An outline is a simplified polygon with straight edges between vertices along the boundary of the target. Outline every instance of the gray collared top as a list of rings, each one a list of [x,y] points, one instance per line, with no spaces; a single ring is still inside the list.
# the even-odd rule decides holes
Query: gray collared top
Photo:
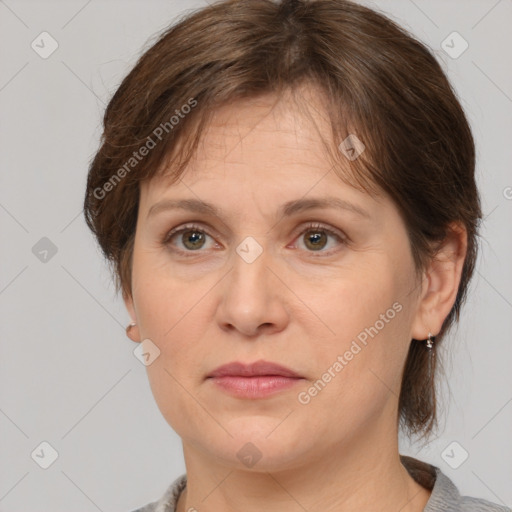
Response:
[[[401,461],[411,475],[419,484],[432,491],[431,495],[423,512],[512,512],[512,508],[495,504],[482,499],[465,496],[461,496],[457,488],[450,478],[445,475],[438,467],[408,456],[400,455]],[[187,478],[185,473],[173,481],[160,499],[132,512],[175,512],[176,505],[179,495],[186,486]]]

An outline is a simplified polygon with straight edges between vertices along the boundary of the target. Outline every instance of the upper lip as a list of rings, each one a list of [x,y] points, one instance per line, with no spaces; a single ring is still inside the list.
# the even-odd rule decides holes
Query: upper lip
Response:
[[[217,368],[208,375],[208,377],[237,376],[249,377],[254,376],[282,376],[296,378],[300,378],[302,377],[290,369],[276,363],[263,360],[260,360],[252,363],[246,364],[239,362],[232,362],[221,366]]]

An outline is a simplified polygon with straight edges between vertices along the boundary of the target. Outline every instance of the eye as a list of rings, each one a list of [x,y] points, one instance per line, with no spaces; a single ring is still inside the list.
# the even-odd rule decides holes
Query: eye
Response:
[[[211,238],[211,236],[200,227],[194,224],[190,224],[173,230],[167,234],[162,242],[165,245],[173,245],[172,240],[176,237],[182,244],[183,248],[178,247],[178,252],[194,252],[204,247],[206,238],[207,237]]]
[[[207,238],[214,239],[202,227],[195,224],[190,224],[177,228],[165,235],[162,244],[166,246],[175,246],[174,250],[188,256],[193,256],[192,252],[198,252],[205,247]],[[328,244],[329,238],[333,238],[342,244],[346,244],[348,241],[344,235],[320,224],[316,223],[310,223],[306,228],[301,231],[302,239],[308,252],[325,253],[329,254],[333,251],[327,251],[323,250]],[[175,237],[181,243],[181,247],[174,242]]]
[[[307,226],[300,234],[301,236],[299,239],[304,241],[304,245],[308,250],[308,252],[318,252],[330,254],[333,251],[325,251],[323,250],[326,246],[330,237],[335,238],[338,242],[343,244],[347,243],[346,237],[341,233],[339,233],[320,224],[312,223]]]

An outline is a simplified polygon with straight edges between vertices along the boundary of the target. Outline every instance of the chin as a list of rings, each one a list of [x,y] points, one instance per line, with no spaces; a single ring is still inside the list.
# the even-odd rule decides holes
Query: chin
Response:
[[[277,421],[273,418],[261,418],[261,422],[256,417],[249,417],[240,422],[232,421],[228,430],[232,433],[233,437],[221,434],[222,438],[218,438],[220,430],[216,432],[217,442],[209,443],[207,439],[200,443],[215,459],[222,460],[224,465],[256,472],[285,470],[300,465],[299,461],[306,457],[307,451],[304,438],[299,431],[292,432],[283,425],[278,426],[281,420]]]

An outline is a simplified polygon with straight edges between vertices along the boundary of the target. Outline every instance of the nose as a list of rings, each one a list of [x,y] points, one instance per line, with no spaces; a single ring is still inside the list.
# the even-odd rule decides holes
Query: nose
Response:
[[[279,266],[274,263],[269,251],[265,250],[253,261],[235,253],[233,266],[223,281],[222,295],[220,303],[216,313],[218,324],[223,330],[230,331],[236,330],[247,337],[255,337],[264,333],[269,334],[281,331],[285,328],[289,321],[289,312],[287,308],[287,297],[292,293],[284,282],[283,277],[279,275]]]

